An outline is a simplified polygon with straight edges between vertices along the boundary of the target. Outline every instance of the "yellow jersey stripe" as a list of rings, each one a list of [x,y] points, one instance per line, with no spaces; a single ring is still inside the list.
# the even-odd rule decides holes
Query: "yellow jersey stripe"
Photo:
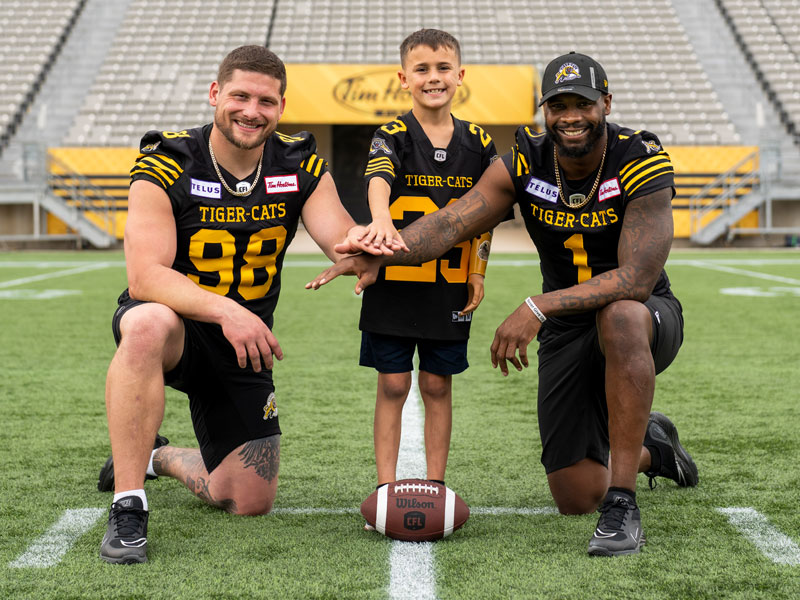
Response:
[[[645,166],[655,161],[663,161],[670,162],[668,155],[662,151],[652,157],[634,160],[623,167],[620,171],[620,176],[625,177],[630,170],[635,170],[641,166]]]
[[[151,169],[136,169],[135,167],[131,171],[130,175],[132,176],[139,173],[148,175],[153,177],[160,181],[162,185],[165,189],[169,187],[170,183],[169,185],[158,173],[156,173]]]
[[[172,172],[174,177],[177,179],[183,171],[182,167],[173,159],[164,155],[141,155],[138,161],[144,163],[149,163],[159,167],[163,168]]]
[[[636,186],[631,189],[627,187],[625,188],[628,195],[629,196],[636,192],[639,188],[650,181],[659,177],[666,174],[673,172],[672,169],[656,172],[646,179],[640,182]]]
[[[648,165],[642,165],[642,168],[638,168],[629,172],[620,178],[620,182],[623,188],[628,189],[644,177],[656,171],[662,171],[666,173],[673,173],[674,171],[672,164],[668,161],[660,161],[656,163],[651,163]]]

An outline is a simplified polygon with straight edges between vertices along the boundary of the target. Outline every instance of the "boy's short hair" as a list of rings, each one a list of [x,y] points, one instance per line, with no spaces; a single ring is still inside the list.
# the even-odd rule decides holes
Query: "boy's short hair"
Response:
[[[232,50],[219,65],[217,79],[220,88],[231,79],[236,69],[268,75],[280,81],[280,96],[284,95],[287,83],[286,70],[283,61],[273,52],[263,46],[257,45],[245,45]]]
[[[400,51],[401,65],[404,65],[408,53],[414,48],[421,45],[426,45],[436,50],[440,47],[448,48],[454,51],[460,65],[461,61],[461,54],[460,45],[457,39],[452,35],[444,31],[436,29],[421,29],[407,36],[400,46]]]

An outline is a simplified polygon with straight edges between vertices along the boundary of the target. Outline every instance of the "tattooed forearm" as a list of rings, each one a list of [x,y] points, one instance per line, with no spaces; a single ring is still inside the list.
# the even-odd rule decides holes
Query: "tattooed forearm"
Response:
[[[598,275],[578,285],[546,294],[546,299],[538,306],[548,315],[564,315],[596,310],[616,301],[626,299],[645,301],[650,295],[663,268],[670,250],[673,234],[673,225],[670,202],[671,196],[668,188],[630,202],[626,210],[618,248],[619,267]]]
[[[268,437],[255,440],[245,443],[238,455],[241,457],[244,468],[253,467],[258,475],[263,479],[267,481],[272,481],[277,477],[279,468],[280,442],[280,435],[273,435]]]
[[[436,211],[421,218],[402,230],[401,234],[410,251],[406,252],[397,252],[384,260],[385,264],[398,265],[413,265],[437,258],[458,243],[491,229],[500,220],[495,218],[487,198],[478,190],[473,189],[460,199],[444,208]]]

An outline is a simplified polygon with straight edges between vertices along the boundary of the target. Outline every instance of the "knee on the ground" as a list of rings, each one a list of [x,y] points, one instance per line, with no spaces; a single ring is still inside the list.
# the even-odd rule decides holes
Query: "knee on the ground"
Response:
[[[236,495],[232,498],[232,502],[229,508],[229,512],[233,514],[245,516],[257,516],[269,514],[273,508],[274,498],[266,494],[262,495],[250,493],[241,493]]]
[[[574,515],[589,514],[596,511],[605,494],[605,490],[596,494],[586,495],[580,497],[574,496],[563,498],[556,498],[556,503],[559,513],[565,515]]]

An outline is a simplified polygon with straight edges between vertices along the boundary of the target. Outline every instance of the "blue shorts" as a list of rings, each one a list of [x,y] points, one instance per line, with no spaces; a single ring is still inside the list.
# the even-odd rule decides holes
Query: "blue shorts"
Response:
[[[419,355],[419,370],[438,375],[451,375],[460,373],[468,368],[467,353],[467,341],[432,340],[386,335],[362,331],[362,339],[359,365],[374,368],[380,373],[403,373],[413,371],[413,357],[416,348]]]

